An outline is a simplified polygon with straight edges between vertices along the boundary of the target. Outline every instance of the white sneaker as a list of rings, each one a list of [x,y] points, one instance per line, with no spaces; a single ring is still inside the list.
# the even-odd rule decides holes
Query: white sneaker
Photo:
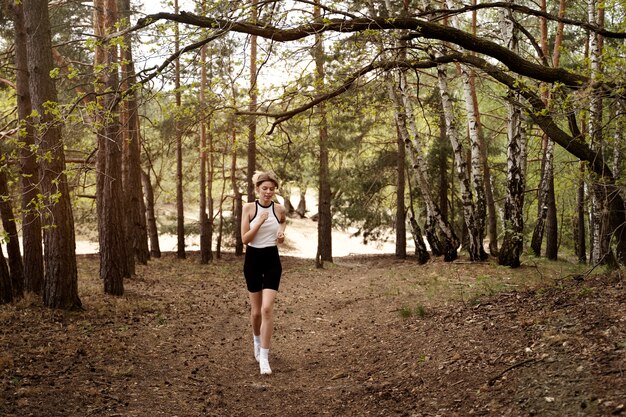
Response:
[[[261,375],[268,375],[272,373],[272,371],[270,367],[268,358],[269,354],[269,349],[260,348],[259,362],[260,370]]]
[[[270,375],[272,372],[271,367],[270,369],[269,361],[266,359],[262,359],[259,361],[260,369],[260,374],[263,375]]]

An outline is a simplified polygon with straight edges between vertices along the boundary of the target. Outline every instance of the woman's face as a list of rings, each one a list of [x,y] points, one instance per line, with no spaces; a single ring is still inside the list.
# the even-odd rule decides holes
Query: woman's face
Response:
[[[257,190],[259,197],[262,201],[268,202],[271,201],[276,191],[276,184],[271,181],[265,181],[257,186]]]

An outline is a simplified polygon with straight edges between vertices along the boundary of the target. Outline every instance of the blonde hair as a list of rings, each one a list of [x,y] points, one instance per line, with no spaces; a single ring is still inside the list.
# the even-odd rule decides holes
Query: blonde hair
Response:
[[[279,182],[275,175],[273,173],[269,172],[259,171],[255,171],[254,175],[252,177],[252,181],[255,185],[255,187],[257,187],[262,183],[266,181],[270,181],[274,183],[278,188],[279,186]]]

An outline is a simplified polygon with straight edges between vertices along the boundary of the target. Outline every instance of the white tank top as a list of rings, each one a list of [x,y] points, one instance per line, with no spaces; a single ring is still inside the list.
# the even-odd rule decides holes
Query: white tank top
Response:
[[[277,235],[279,228],[279,221],[274,210],[274,201],[269,206],[265,207],[260,204],[258,200],[255,203],[255,213],[250,222],[250,226],[251,228],[259,222],[260,215],[264,212],[268,212],[269,216],[261,226],[252,240],[247,245],[257,248],[263,248],[277,245]]]

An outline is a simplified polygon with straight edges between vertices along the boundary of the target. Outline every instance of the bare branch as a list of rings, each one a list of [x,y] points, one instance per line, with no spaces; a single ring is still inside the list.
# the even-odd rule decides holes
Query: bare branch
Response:
[[[504,8],[519,12],[524,14],[542,17],[548,20],[562,23],[583,28],[591,32],[596,33],[608,38],[625,39],[626,33],[620,32],[610,31],[596,25],[585,22],[567,18],[562,18],[540,10],[536,10],[525,6],[507,2],[495,2],[491,3],[483,3],[475,5],[469,5],[456,9],[449,9],[431,10],[427,14],[437,14],[439,19],[446,16],[456,15],[477,10],[492,8]]]
[[[250,34],[280,42],[287,42],[305,38],[318,33],[333,31],[335,32],[350,33],[368,30],[379,30],[400,29],[412,31],[405,39],[427,38],[452,43],[474,52],[493,57],[518,74],[530,77],[540,81],[549,82],[558,81],[570,87],[579,88],[588,81],[587,77],[559,68],[551,68],[526,60],[507,48],[492,41],[471,34],[458,29],[414,18],[385,18],[327,19],[322,22],[314,22],[288,29],[284,29],[268,26],[262,26],[247,22],[239,22],[216,18],[195,15],[190,13],[183,12],[179,14],[167,13],[159,13],[151,15],[139,20],[135,26],[126,31],[136,30],[163,19],[174,21],[195,26]],[[123,32],[119,32],[109,37],[119,36]]]

